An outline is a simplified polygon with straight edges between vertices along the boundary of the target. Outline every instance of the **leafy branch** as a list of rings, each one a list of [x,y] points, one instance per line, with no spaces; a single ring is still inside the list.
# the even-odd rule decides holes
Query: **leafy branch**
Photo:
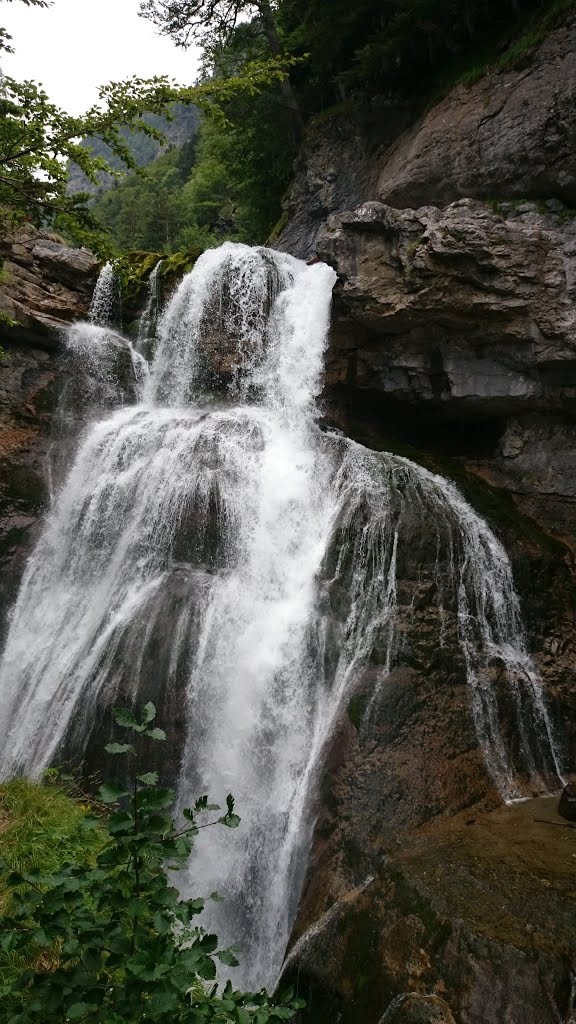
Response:
[[[38,869],[26,872],[3,871],[11,899],[8,915],[0,920],[0,946],[6,953],[27,954],[29,966],[0,986],[1,1024],[64,1024],[64,1020],[94,1024],[200,1024],[209,1021],[261,1024],[292,1019],[303,1004],[290,991],[276,1001],[265,992],[247,993],[235,990],[230,981],[219,994],[216,963],[237,967],[237,947],[220,948],[217,937],[194,923],[208,900],[219,901],[219,894],[183,900],[168,879],[167,870],[183,867],[192,850],[194,838],[202,828],[218,826],[236,828],[240,823],[231,794],[226,799],[226,811],[216,819],[203,823],[202,816],[222,809],[203,795],[182,812],[185,824],[175,825],[171,812],[176,797],[173,790],[159,785],[157,772],[144,770],[141,760],[142,741],[163,742],[166,734],[155,724],[156,708],[148,702],[138,718],[130,709],[115,709],[116,725],[130,734],[126,742],[110,742],[105,749],[110,755],[127,758],[134,768],[127,784],[115,778],[100,785],[99,800],[111,809],[106,822],[107,839],[94,865],[67,863],[49,876]],[[83,820],[83,828],[91,829],[101,821],[88,813]]]

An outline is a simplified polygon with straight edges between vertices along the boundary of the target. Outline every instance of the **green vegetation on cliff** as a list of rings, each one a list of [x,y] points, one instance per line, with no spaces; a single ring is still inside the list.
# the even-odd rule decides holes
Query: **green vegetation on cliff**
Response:
[[[36,784],[23,779],[15,779],[0,786],[0,859],[8,871],[26,873],[41,871],[47,875],[59,870],[64,863],[71,861],[93,866],[105,839],[104,830],[89,815],[90,807],[72,795],[70,790],[48,776],[43,784]],[[0,1001],[25,969],[38,959],[38,950],[25,945],[17,951],[0,948]],[[10,887],[6,883],[6,873],[0,880],[0,919],[11,911]]]
[[[119,247],[144,247],[164,252],[215,245],[227,238],[260,244],[273,235],[282,215],[282,199],[290,183],[299,146],[302,124],[327,110],[360,104],[375,95],[418,106],[456,81],[470,82],[491,67],[510,66],[541,40],[575,1],[565,0],[543,3],[538,0],[472,0],[468,3],[396,0],[361,0],[352,7],[343,0],[269,0],[222,2],[215,0],[147,0],[141,4],[141,13],[182,47],[197,41],[204,49],[206,73],[221,78],[236,73],[254,59],[262,61],[274,53],[284,53],[297,60],[291,70],[288,91],[285,82],[269,84],[257,96],[241,95],[224,104],[225,119],[204,121],[190,174],[166,176],[166,157],[150,166],[148,180],[134,176],[116,188],[113,196],[100,198],[94,209]],[[172,167],[178,164],[179,156],[171,155]]]
[[[42,224],[56,224],[75,241],[95,242],[105,256],[107,245],[93,233],[98,224],[108,231],[108,250],[142,249],[165,253],[218,244],[227,237],[251,243],[265,242],[282,218],[282,199],[290,183],[305,122],[338,104],[358,105],[377,95],[417,107],[452,81],[471,81],[489,67],[506,67],[523,58],[574,4],[574,0],[470,0],[463,5],[451,0],[385,0],[360,0],[353,6],[341,0],[142,0],[139,12],[180,47],[199,42],[205,54],[202,84],[173,88],[165,78],[125,83],[101,90],[104,110],[93,109],[82,118],[72,118],[52,105],[38,87],[4,78],[1,101],[5,124],[0,137],[0,208],[15,218],[27,216]],[[195,120],[186,141],[176,134],[173,146],[141,171],[160,142],[161,117],[178,101],[199,104],[207,113],[197,141]],[[122,167],[130,173],[94,202],[87,194],[68,188],[67,160],[78,165],[85,180],[95,186],[105,173],[118,175]]]

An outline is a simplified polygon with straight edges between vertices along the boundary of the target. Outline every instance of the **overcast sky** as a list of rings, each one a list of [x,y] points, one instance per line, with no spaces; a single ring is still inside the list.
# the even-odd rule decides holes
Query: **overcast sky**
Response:
[[[73,114],[81,113],[97,100],[97,87],[110,81],[117,81],[134,75],[149,77],[158,74],[167,74],[183,84],[191,84],[196,77],[198,64],[197,50],[178,50],[168,39],[158,36],[152,24],[138,17],[139,0],[54,0],[53,6],[47,9],[29,8],[18,2],[0,4],[0,22],[12,36],[16,54],[2,56],[2,66],[6,74],[18,79],[31,79],[42,83],[51,100]]]

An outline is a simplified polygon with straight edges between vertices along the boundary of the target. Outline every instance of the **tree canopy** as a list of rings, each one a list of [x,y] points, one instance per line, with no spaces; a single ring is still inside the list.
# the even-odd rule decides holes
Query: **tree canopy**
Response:
[[[96,182],[103,172],[119,174],[103,156],[94,153],[81,142],[86,139],[96,139],[105,144],[125,168],[136,171],[137,163],[126,138],[126,129],[132,129],[152,138],[162,138],[161,133],[145,114],[155,114],[170,118],[174,103],[193,104],[211,112],[240,94],[254,96],[263,88],[284,79],[289,61],[279,56],[244,64],[240,72],[221,80],[213,78],[196,85],[181,85],[165,76],[143,79],[137,77],[103,86],[99,91],[99,101],[83,116],[72,116],[51,102],[45,91],[33,81],[20,82],[9,76],[0,79],[0,218],[5,227],[27,218],[37,223],[71,231],[76,238],[101,248],[102,241],[85,193],[69,194],[67,165],[71,161],[78,165],[89,181]],[[21,0],[31,6],[47,7],[45,0]],[[0,46],[8,47],[8,33],[0,29]]]
[[[279,5],[272,0],[141,0],[140,13],[142,17],[152,21],[162,34],[170,36],[178,46],[188,47],[192,42],[196,42],[212,51],[217,47],[228,44],[241,19],[248,20],[257,17],[266,22],[268,31],[272,31],[274,38],[273,46],[274,52],[278,52],[279,43],[274,21],[274,13]]]

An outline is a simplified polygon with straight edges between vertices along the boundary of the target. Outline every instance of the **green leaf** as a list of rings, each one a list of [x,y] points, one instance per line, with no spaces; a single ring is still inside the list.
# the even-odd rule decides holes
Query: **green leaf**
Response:
[[[205,934],[195,941],[192,947],[193,951],[202,950],[203,953],[208,954],[215,952],[218,945],[218,939],[216,935],[212,934]]]
[[[162,741],[166,740],[166,733],[160,728],[156,727],[150,730],[146,730],[145,735],[155,740]]]
[[[199,976],[205,980],[214,980],[216,977],[216,967],[213,961],[208,957],[204,957],[199,964],[198,969]]]
[[[148,772],[137,776],[138,781],[142,783],[147,786],[155,786],[158,782],[159,777],[158,772]]]
[[[119,726],[123,728],[130,728],[134,729],[138,724],[136,719],[132,711],[126,708],[114,708],[113,711],[114,719]]]
[[[52,941],[46,934],[45,930],[41,928],[33,932],[31,937],[33,942],[40,946],[45,947],[50,946]]]
[[[145,812],[156,812],[172,806],[175,798],[175,794],[173,790],[168,788],[153,787],[141,790],[138,796],[138,807]]]
[[[155,719],[156,715],[156,707],[152,702],[148,702],[142,709],[142,724],[147,724],[151,722]]]
[[[168,989],[163,991],[155,991],[146,1005],[146,1015],[154,1017],[169,1013],[174,1013],[178,1010],[179,1002],[178,992]]]
[[[124,797],[130,795],[123,785],[116,780],[110,780],[103,783],[99,790],[99,799],[104,803],[113,803]]]
[[[130,744],[111,743],[106,745],[104,749],[111,754],[118,754],[133,753],[135,748]]]
[[[221,896],[217,891],[213,891],[210,895],[209,899],[215,902],[223,902],[225,898]]]
[[[108,822],[108,832],[112,835],[125,834],[133,831],[135,822],[132,815],[123,811],[119,811],[109,817]]]
[[[239,965],[239,962],[230,948],[226,950],[222,950],[216,953],[219,960],[224,964],[231,967],[235,967]]]
[[[78,1002],[67,1008],[66,1015],[67,1019],[72,1020],[78,1020],[86,1016],[97,1009],[97,1005],[83,1002]]]
[[[239,816],[235,814],[227,814],[227,815],[218,819],[218,822],[231,829],[237,828],[241,820]]]
[[[154,929],[160,934],[167,934],[171,928],[171,919],[166,915],[158,911],[153,916]]]

